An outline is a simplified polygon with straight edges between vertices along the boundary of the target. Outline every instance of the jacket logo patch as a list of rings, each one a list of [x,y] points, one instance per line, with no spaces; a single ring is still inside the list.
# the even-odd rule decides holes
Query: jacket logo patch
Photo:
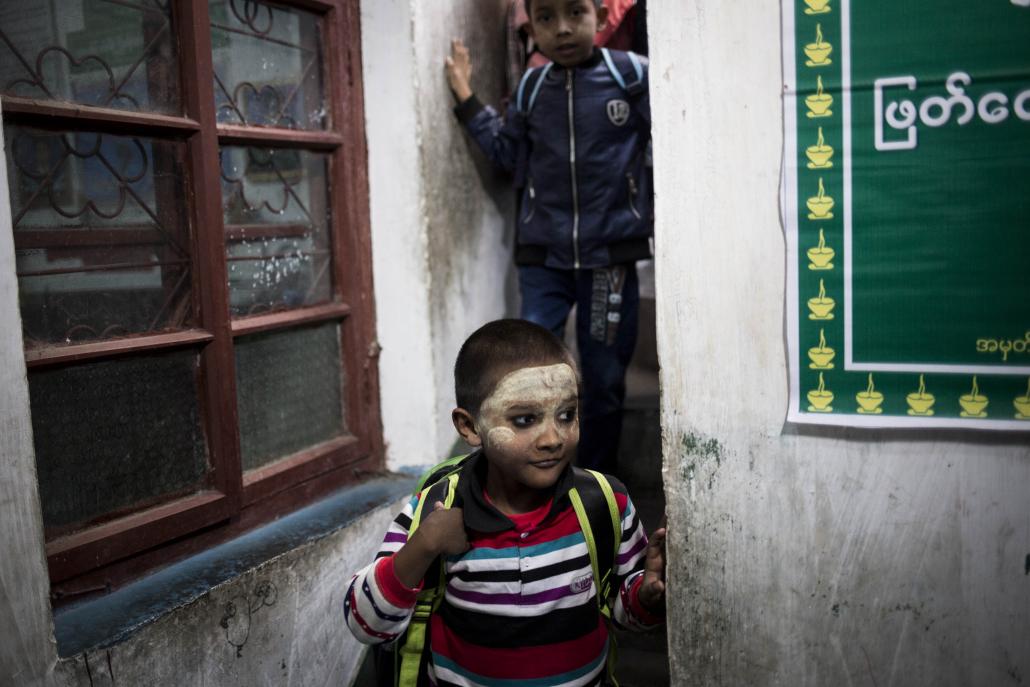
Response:
[[[614,126],[623,126],[628,122],[630,114],[630,106],[627,101],[620,99],[614,99],[607,102],[606,108],[608,117]]]
[[[592,573],[588,573],[572,581],[569,586],[570,590],[574,593],[579,593],[587,591],[590,587],[592,582]]]

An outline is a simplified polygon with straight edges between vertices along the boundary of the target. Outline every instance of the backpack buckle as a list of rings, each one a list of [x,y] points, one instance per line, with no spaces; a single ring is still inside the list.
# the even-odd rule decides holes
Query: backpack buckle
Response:
[[[416,604],[413,615],[413,620],[420,622],[427,622],[433,611],[433,607],[432,603],[422,603],[420,602]]]

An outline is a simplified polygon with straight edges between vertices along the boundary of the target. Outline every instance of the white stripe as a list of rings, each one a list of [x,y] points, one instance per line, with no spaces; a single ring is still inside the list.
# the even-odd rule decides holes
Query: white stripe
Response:
[[[595,605],[593,592],[589,591],[564,597],[556,601],[550,601],[538,604],[528,605],[498,604],[483,604],[456,598],[448,591],[444,594],[448,604],[461,609],[505,617],[514,617],[523,618],[544,616],[555,610],[573,608],[585,605]]]
[[[442,680],[467,687],[480,687],[482,683],[471,681],[449,669],[443,668],[430,664],[428,668],[428,672],[433,681],[438,683]],[[555,683],[550,687],[581,687],[592,684],[606,667],[607,650],[595,670],[577,679],[561,683]]]
[[[570,587],[574,581],[587,577],[593,582],[593,575],[591,567],[588,564],[577,569],[527,583],[523,585],[523,593],[528,595],[561,587]]]

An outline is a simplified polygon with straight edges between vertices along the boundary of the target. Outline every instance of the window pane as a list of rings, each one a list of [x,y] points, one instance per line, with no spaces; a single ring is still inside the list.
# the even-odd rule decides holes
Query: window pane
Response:
[[[317,326],[245,337],[237,340],[236,351],[237,391],[243,468],[248,471],[341,435],[345,430],[343,419],[341,354],[339,325],[335,322]]]
[[[184,328],[192,325],[189,225],[186,216],[182,145],[176,142],[84,132],[48,132],[7,125],[5,133],[8,172],[25,343],[27,348]]]
[[[320,23],[317,16],[305,11],[280,7],[253,0],[209,0],[217,116],[222,123],[302,129],[324,129],[327,123],[324,101]]]
[[[169,0],[65,0],[45,2],[27,2],[23,0],[0,0],[0,92],[30,98],[72,102],[119,109],[176,114],[181,112],[178,88],[177,51]]]
[[[232,315],[239,317],[328,302],[332,297],[330,242],[326,155],[302,150],[226,147],[221,149],[221,166],[224,218],[227,234],[227,257]]]
[[[207,449],[200,420],[197,383],[198,358],[195,351],[186,351],[160,356],[143,356],[30,372],[29,383],[37,467],[45,527],[61,530],[202,488],[208,471]]]

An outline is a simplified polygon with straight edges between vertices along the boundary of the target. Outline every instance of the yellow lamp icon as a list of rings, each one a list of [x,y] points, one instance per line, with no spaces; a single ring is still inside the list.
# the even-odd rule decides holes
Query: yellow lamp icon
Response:
[[[808,169],[825,169],[833,167],[832,159],[835,150],[824,142],[823,127],[818,127],[817,141],[816,145],[807,147],[805,153],[809,160]]]
[[[927,393],[925,384],[924,375],[920,375],[918,391],[910,393],[906,396],[906,401],[909,406],[908,414],[914,416],[931,416],[935,414],[932,408],[935,402],[935,398],[933,394]]]
[[[967,418],[982,418],[987,417],[986,408],[989,403],[989,399],[980,392],[976,376],[974,374],[973,379],[971,393],[960,395],[959,402],[961,409],[960,416]]]
[[[1017,397],[1013,400],[1013,404],[1016,409],[1016,413],[1015,418],[1021,420],[1030,420],[1030,377],[1028,377],[1028,382],[1027,389],[1023,396]]]
[[[810,212],[807,219],[814,220],[828,220],[834,217],[832,210],[835,204],[834,199],[826,194],[824,183],[822,177],[819,177],[817,195],[808,198],[806,204]]]
[[[835,356],[835,350],[827,346],[824,331],[822,328],[820,333],[818,346],[809,348],[808,353],[811,362],[809,366],[812,369],[826,370],[834,368],[832,361]]]
[[[835,318],[832,312],[835,306],[835,300],[827,296],[824,281],[820,279],[820,284],[818,296],[808,299],[808,305],[810,312],[809,319],[816,320],[831,320]]]
[[[833,114],[831,108],[834,98],[829,94],[824,92],[821,76],[817,76],[817,90],[815,94],[807,96],[805,99],[806,106],[809,110],[807,114],[807,118],[817,118],[828,117]]]
[[[883,393],[875,391],[872,372],[868,377],[868,385],[865,391],[862,391],[856,394],[856,400],[859,406],[857,412],[861,414],[882,414],[882,409],[880,406],[884,399]]]
[[[805,63],[807,67],[820,67],[832,64],[832,60],[829,57],[832,52],[832,45],[825,41],[821,29],[821,24],[817,24],[815,42],[804,45],[804,52],[808,59]]]
[[[835,395],[830,391],[826,389],[823,374],[821,371],[819,374],[819,383],[817,389],[811,390],[806,393],[810,404],[807,409],[811,412],[828,413],[833,411],[831,404]]]

